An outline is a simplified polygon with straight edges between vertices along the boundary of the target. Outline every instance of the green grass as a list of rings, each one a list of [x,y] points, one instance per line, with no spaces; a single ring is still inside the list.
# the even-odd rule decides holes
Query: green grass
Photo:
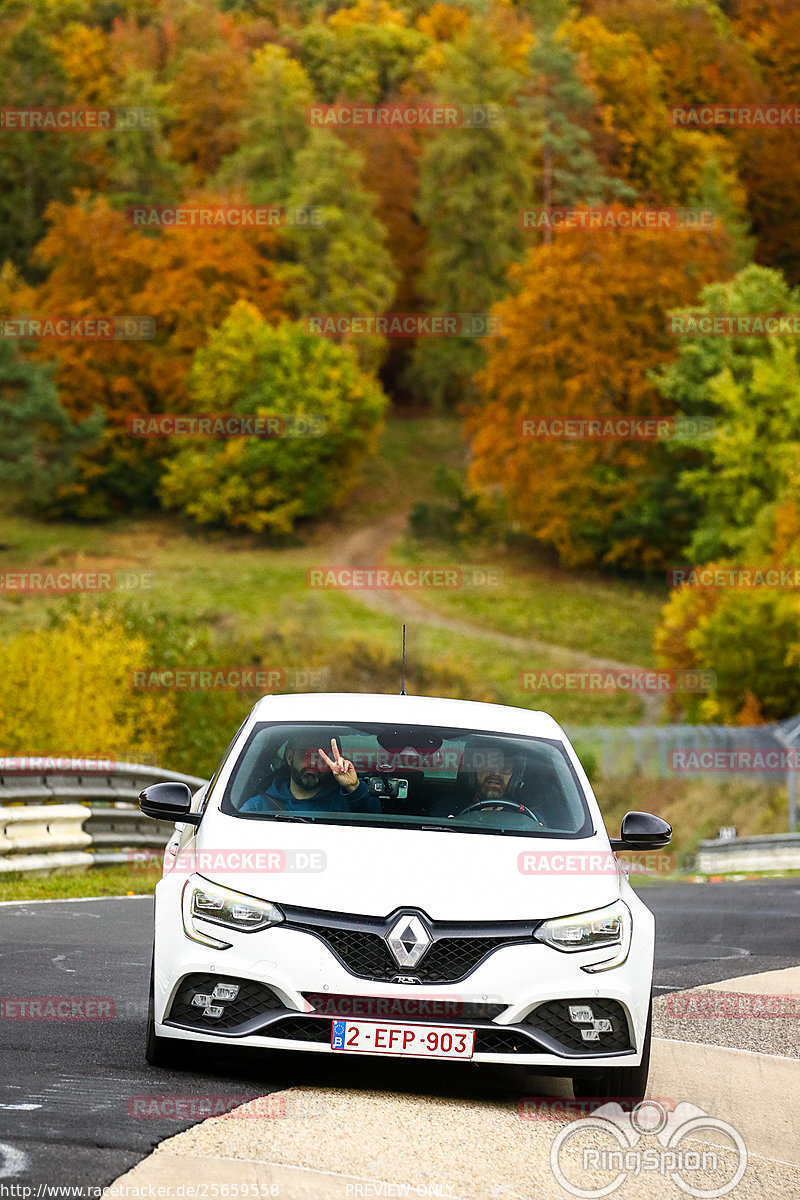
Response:
[[[418,599],[425,607],[446,615],[476,623],[503,634],[539,640],[592,655],[646,667],[654,665],[653,635],[667,597],[666,585],[640,586],[583,572],[579,576],[554,567],[530,565],[521,552],[482,551],[458,556],[459,565],[493,566],[499,585],[462,589],[420,591]],[[390,562],[400,565],[438,565],[444,558],[442,551],[406,537],[392,547]],[[538,669],[538,663],[532,662],[528,669]]]
[[[151,869],[133,870],[125,863],[121,865],[45,875],[14,872],[0,874],[0,900],[27,900],[129,895],[151,895],[160,877],[160,871]]]
[[[348,535],[397,513],[401,518],[417,503],[435,496],[433,480],[437,465],[463,466],[465,452],[456,419],[390,420],[376,457],[366,465],[348,503],[337,516],[304,529],[296,544],[275,547],[248,536],[188,531],[175,517],[121,518],[100,528],[73,523],[41,524],[16,515],[4,521],[0,569],[41,567],[102,568],[152,572],[153,587],[124,593],[129,602],[145,611],[182,615],[198,627],[209,627],[221,642],[239,639],[255,646],[292,648],[292,665],[327,666],[329,690],[395,690],[399,685],[400,617],[372,610],[353,592],[309,589],[305,575],[310,568],[335,563]],[[520,688],[521,670],[557,670],[575,666],[560,646],[645,665],[651,661],[651,641],[662,598],[634,586],[533,566],[522,554],[490,554],[505,572],[503,587],[448,594],[414,590],[413,602],[474,625],[482,637],[468,631],[452,632],[416,621],[409,626],[409,682],[413,691],[467,696],[551,711],[561,721],[576,724],[637,722],[642,715],[638,698],[623,694],[549,693],[537,696]],[[0,626],[5,634],[38,626],[72,602],[66,597],[14,596],[0,594]],[[406,561],[453,562],[454,550],[425,551],[404,537],[391,556]],[[492,631],[539,639],[554,645],[525,656],[484,634]],[[367,645],[368,666],[357,673],[352,662]]]
[[[673,829],[673,838],[665,853],[675,854],[678,868],[684,869],[689,865],[700,841],[715,838],[722,826],[734,826],[742,837],[785,832],[787,825],[787,795],[784,787],[767,787],[744,779],[718,782],[703,779],[653,778],[631,775],[628,779],[594,779],[593,785],[609,834],[617,837],[622,817],[626,811],[637,809],[654,813],[669,822]]]

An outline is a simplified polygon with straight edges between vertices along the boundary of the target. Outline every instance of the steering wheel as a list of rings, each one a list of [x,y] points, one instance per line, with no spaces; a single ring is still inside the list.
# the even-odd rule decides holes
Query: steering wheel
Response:
[[[529,808],[526,805],[505,799],[498,799],[496,800],[483,800],[473,803],[463,810],[459,815],[462,816],[476,810],[492,810],[500,807],[507,808],[518,813],[521,811],[541,826],[545,825],[540,818]]]

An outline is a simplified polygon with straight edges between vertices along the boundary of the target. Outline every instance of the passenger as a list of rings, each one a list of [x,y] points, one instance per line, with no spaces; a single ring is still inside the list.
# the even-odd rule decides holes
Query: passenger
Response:
[[[283,761],[264,791],[249,798],[239,810],[246,813],[275,811],[381,813],[380,799],[369,794],[365,783],[359,779],[352,762],[342,757],[335,738],[331,738],[331,757],[315,744],[319,739],[319,732],[301,730],[287,740]],[[318,764],[317,755],[326,763],[329,770]]]

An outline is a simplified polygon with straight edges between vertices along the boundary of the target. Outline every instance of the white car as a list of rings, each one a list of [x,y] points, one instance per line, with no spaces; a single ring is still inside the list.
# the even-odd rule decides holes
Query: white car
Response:
[[[179,845],[157,887],[147,1060],[164,1066],[189,1049],[197,1061],[203,1046],[236,1045],[337,1055],[364,1053],[524,1065],[539,1073],[571,1076],[576,1096],[642,1097],[649,1059],[655,919],[633,890],[613,851],[623,848],[652,851],[669,843],[670,825],[649,813],[627,813],[619,839],[609,841],[592,787],[565,733],[549,715],[524,709],[440,698],[357,694],[293,694],[261,698],[241,727],[209,784],[193,797],[184,783],[150,785],[139,797],[143,813],[184,823]]]

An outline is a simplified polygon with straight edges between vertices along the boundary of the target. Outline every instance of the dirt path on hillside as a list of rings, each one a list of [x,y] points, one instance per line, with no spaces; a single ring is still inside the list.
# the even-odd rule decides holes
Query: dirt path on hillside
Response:
[[[373,610],[387,614],[406,622],[430,626],[490,643],[517,656],[541,653],[556,653],[563,658],[565,668],[577,671],[641,669],[641,665],[621,662],[613,659],[597,657],[589,653],[558,645],[533,637],[524,637],[507,634],[458,618],[436,612],[417,602],[408,591],[363,590],[358,593],[359,600]],[[407,514],[394,514],[391,518],[359,529],[342,539],[330,555],[330,565],[340,567],[372,567],[380,565],[387,548],[401,535],[407,524]],[[641,724],[657,724],[660,718],[663,701],[659,694],[643,692],[638,694],[642,704]]]

